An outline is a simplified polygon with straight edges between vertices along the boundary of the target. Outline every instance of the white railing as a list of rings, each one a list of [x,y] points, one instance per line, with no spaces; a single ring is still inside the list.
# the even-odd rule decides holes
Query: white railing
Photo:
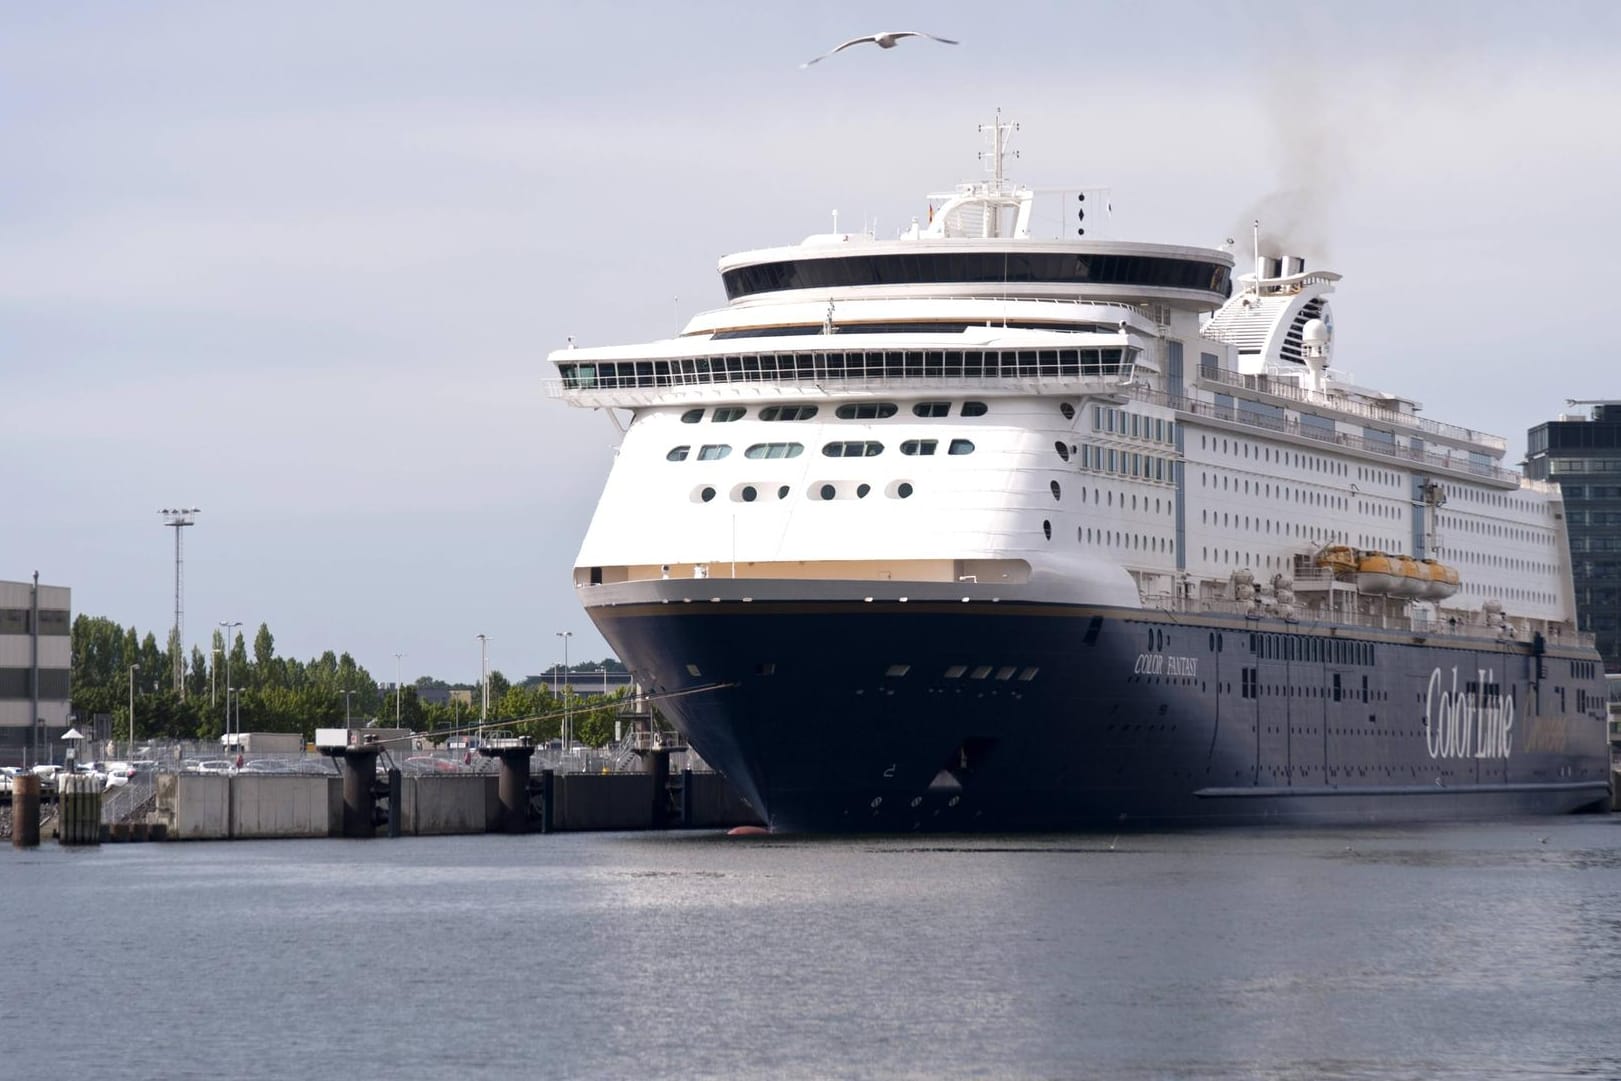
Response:
[[[1393,410],[1382,409],[1362,402],[1309,391],[1291,382],[1265,375],[1235,373],[1222,369],[1201,366],[1197,369],[1199,381],[1234,387],[1323,408],[1370,420],[1416,429],[1430,435],[1479,446],[1502,453],[1506,448],[1506,440],[1502,437]]]

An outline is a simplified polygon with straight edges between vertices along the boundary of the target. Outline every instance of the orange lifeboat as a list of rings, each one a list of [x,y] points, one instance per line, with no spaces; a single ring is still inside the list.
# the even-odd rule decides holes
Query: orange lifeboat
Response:
[[[1395,585],[1391,592],[1396,596],[1415,598],[1423,595],[1429,583],[1429,575],[1420,562],[1407,555],[1394,556],[1397,576]]]
[[[1439,600],[1452,596],[1459,588],[1460,578],[1456,569],[1431,559],[1424,559],[1419,564],[1425,576],[1421,598],[1428,600]]]
[[[1376,594],[1393,594],[1401,577],[1396,559],[1378,551],[1361,552],[1356,564],[1358,589],[1363,593]]]
[[[1418,560],[1405,555],[1393,555],[1378,551],[1362,552],[1357,562],[1357,583],[1360,591],[1371,594],[1383,594],[1401,597],[1419,597],[1426,587],[1430,578]]]

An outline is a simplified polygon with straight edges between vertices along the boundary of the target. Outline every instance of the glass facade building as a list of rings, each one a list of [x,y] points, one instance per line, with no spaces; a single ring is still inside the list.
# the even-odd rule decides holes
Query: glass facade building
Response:
[[[1563,490],[1580,627],[1593,632],[1608,672],[1621,671],[1621,400],[1617,401],[1582,403],[1591,407],[1588,416],[1570,415],[1534,427],[1528,432],[1527,477],[1558,483]]]

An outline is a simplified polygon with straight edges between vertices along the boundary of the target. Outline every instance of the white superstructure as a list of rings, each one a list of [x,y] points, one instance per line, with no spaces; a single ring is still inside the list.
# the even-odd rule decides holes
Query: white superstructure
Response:
[[[576,564],[576,583],[587,606],[639,599],[637,584],[667,579],[740,579],[771,595],[965,596],[1255,614],[1508,637],[1576,634],[1559,489],[1524,479],[1503,465],[1504,439],[1427,419],[1409,399],[1358,386],[1335,365],[1329,296],[1340,276],[1257,254],[1255,268],[1233,279],[1234,258],[1223,250],[1030,235],[1035,194],[1002,178],[1003,124],[992,125],[994,177],[945,195],[927,220],[890,241],[853,233],[809,237],[799,245],[731,255],[719,263],[730,303],[694,317],[676,338],[634,346],[560,349],[549,356],[562,375],[550,392],[577,406],[612,409],[625,437]],[[1077,215],[1096,204],[1072,192]]]

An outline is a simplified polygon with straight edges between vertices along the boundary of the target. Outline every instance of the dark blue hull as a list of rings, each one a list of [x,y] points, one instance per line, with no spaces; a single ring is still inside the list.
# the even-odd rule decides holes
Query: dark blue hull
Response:
[[[730,779],[776,829],[795,831],[1029,831],[1282,821],[1313,823],[1454,819],[1572,812],[1606,805],[1609,773],[1603,677],[1593,650],[1295,623],[1040,604],[728,601],[592,607],[599,629],[702,756]]]

